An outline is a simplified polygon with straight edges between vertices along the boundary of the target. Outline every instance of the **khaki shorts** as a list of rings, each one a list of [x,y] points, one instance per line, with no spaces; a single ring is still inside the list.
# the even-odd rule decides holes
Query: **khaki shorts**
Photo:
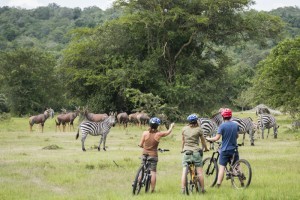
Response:
[[[193,155],[186,155],[187,152],[185,152],[183,156],[183,160],[182,163],[183,167],[186,167],[188,164],[188,162],[194,161],[195,166],[198,167],[202,167],[203,165],[202,160],[202,156],[201,156],[199,151],[196,151],[191,154]]]
[[[156,172],[157,165],[158,161],[158,157],[148,157],[148,160],[147,158],[149,165],[149,167],[151,171]],[[143,165],[143,161],[145,157],[146,156],[142,156],[142,163]]]

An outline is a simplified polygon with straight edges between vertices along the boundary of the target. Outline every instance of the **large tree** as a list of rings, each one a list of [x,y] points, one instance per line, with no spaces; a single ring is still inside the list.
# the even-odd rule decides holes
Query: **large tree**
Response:
[[[260,62],[257,69],[256,76],[253,80],[253,86],[251,90],[255,95],[253,100],[257,103],[264,103],[276,107],[280,107],[287,111],[295,117],[300,117],[300,37],[294,39],[288,39],[282,42],[274,48],[269,56],[264,61]]]
[[[283,26],[280,19],[262,12],[251,11],[244,12],[253,1],[247,0],[222,0],[214,1],[192,0],[164,0],[160,1],[150,0],[117,0],[114,5],[123,9],[125,13],[121,17],[95,29],[83,30],[77,32],[65,54],[62,64],[62,71],[66,72],[67,84],[71,89],[71,93],[82,99],[98,99],[92,103],[101,102],[101,108],[110,106],[114,99],[120,100],[117,106],[130,107],[123,97],[125,88],[139,89],[142,93],[151,93],[160,97],[168,104],[178,106],[180,110],[188,112],[206,112],[226,101],[224,91],[232,88],[227,76],[226,68],[230,63],[230,59],[225,55],[226,47],[234,45],[241,41],[253,41],[263,44],[267,38],[272,38],[277,36]]]
[[[15,114],[20,115],[35,112],[41,112],[46,106],[56,106],[59,104],[56,99],[64,100],[62,96],[59,98],[62,87],[60,87],[54,72],[55,59],[49,54],[37,49],[29,49],[18,49],[13,51],[1,52],[0,57],[0,71],[3,76],[0,77],[2,92],[7,96],[11,111]]]

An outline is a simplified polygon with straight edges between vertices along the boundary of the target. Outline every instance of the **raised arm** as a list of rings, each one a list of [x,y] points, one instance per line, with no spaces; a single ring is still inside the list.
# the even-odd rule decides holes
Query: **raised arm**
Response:
[[[160,138],[161,137],[164,137],[168,135],[172,132],[173,126],[174,128],[175,123],[172,123],[167,131],[163,131],[159,133]]]

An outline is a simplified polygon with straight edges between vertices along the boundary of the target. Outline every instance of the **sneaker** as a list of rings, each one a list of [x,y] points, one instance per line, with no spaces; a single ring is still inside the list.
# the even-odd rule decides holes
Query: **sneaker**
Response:
[[[204,189],[200,192],[203,194],[207,193],[206,192],[206,190]]]

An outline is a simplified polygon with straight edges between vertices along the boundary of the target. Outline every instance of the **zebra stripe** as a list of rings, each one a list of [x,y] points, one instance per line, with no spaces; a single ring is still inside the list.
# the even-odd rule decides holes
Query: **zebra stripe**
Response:
[[[251,145],[254,146],[254,136],[255,128],[253,123],[252,118],[248,117],[249,118],[240,118],[232,117],[231,120],[232,121],[238,124],[239,128],[239,134],[243,134],[243,140],[242,145],[244,145],[245,135],[247,133],[249,134]]]
[[[198,120],[198,124],[199,124],[203,132],[205,139],[208,135],[209,136],[211,137],[216,135],[217,131],[217,124],[212,120],[208,118],[199,118]],[[210,143],[210,149],[214,149],[214,147],[213,143]]]
[[[215,136],[217,131],[217,126],[215,122],[208,118],[199,118],[198,120],[198,124],[199,123],[201,128],[202,128],[204,135],[204,137],[211,136],[209,137]]]
[[[223,118],[221,114],[222,113],[218,113],[214,114],[211,118],[211,120],[212,120],[216,123],[218,127],[223,123]]]
[[[98,148],[98,151],[100,151],[100,146],[103,140],[103,150],[107,151],[106,150],[105,146],[106,140],[106,138],[112,126],[114,126],[116,122],[116,116],[117,115],[113,114],[101,122],[92,122],[90,121],[82,122],[79,127],[77,132],[76,139],[78,139],[79,135],[79,129],[81,130],[82,134],[81,143],[82,141],[82,150],[85,151],[86,151],[84,144],[86,138],[88,134],[95,136],[101,135],[101,137]]]
[[[265,128],[268,129],[268,133],[267,137],[268,139],[269,132],[271,128],[273,128],[274,136],[274,138],[277,138],[278,130],[279,126],[277,125],[275,117],[270,114],[262,114],[258,116],[258,128],[261,129],[262,133],[262,139],[264,139],[264,130]]]

